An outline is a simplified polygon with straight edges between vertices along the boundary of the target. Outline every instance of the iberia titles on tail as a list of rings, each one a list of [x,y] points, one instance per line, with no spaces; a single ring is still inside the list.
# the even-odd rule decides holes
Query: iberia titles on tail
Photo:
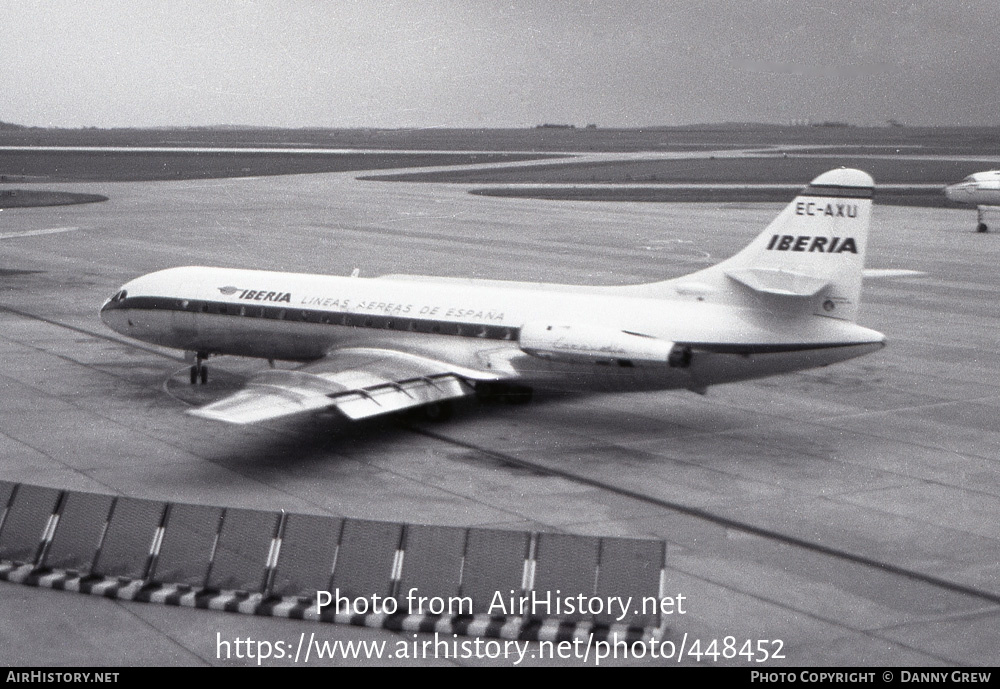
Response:
[[[194,356],[190,382],[207,381],[206,357],[225,354],[302,362],[300,368],[264,370],[240,391],[190,413],[233,423],[250,423],[308,411],[332,409],[353,420],[420,406],[432,417],[443,415],[452,399],[468,395],[526,402],[533,387],[578,391],[688,389],[700,392],[712,385],[796,371],[847,360],[883,348],[884,335],[856,324],[871,212],[873,179],[859,170],[836,169],[816,177],[749,246],[726,261],[683,277],[644,285],[597,287],[399,275],[365,278],[202,267],[177,267],[142,276],[124,285],[101,309],[101,317],[111,329],[136,339],[189,352]]]

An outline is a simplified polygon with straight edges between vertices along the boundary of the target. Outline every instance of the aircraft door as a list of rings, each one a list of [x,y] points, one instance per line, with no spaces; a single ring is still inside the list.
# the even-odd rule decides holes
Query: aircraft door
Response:
[[[192,350],[199,350],[199,327],[200,321],[199,316],[204,317],[202,311],[207,311],[207,303],[196,300],[185,299],[178,302],[177,308],[170,310],[170,327],[178,343],[177,347]]]

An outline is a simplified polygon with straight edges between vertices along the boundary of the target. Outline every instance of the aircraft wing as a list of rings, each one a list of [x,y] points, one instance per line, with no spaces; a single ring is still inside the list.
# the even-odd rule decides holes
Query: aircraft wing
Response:
[[[496,376],[401,351],[371,348],[353,348],[333,351],[322,359],[295,370],[267,370],[252,378],[244,389],[213,403],[187,412],[199,417],[239,424],[254,423],[311,411],[334,409],[352,421],[470,395],[474,391],[469,379],[494,380]]]

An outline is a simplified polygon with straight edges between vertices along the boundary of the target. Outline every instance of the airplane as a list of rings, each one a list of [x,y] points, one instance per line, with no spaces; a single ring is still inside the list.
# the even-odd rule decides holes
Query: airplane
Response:
[[[433,421],[450,417],[452,400],[467,396],[513,403],[527,403],[534,389],[584,392],[686,389],[703,394],[710,386],[824,366],[881,350],[885,335],[857,324],[874,183],[864,171],[840,168],[819,175],[745,248],[727,260],[682,277],[628,286],[586,286],[405,275],[366,278],[292,273],[193,266],[169,268],[128,281],[101,306],[100,317],[111,329],[130,338],[188,352],[191,384],[207,382],[206,358],[220,354],[269,359],[272,367],[251,378],[242,390],[187,413],[209,419],[244,425],[306,412],[335,411],[351,421],[409,409]],[[295,369],[273,368],[274,359],[302,363]]]
[[[948,199],[961,203],[977,205],[978,215],[977,232],[984,233],[989,231],[989,227],[993,222],[992,217],[1000,212],[1000,170],[990,170],[971,174],[960,182],[945,187],[944,192]]]

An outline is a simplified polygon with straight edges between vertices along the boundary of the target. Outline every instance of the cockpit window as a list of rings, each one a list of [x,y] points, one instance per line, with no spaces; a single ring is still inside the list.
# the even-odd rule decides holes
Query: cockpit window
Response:
[[[111,302],[120,302],[127,297],[127,290],[121,290],[111,298]]]
[[[975,177],[975,175],[971,175],[962,180],[962,183],[966,183],[973,182],[977,181]]]

